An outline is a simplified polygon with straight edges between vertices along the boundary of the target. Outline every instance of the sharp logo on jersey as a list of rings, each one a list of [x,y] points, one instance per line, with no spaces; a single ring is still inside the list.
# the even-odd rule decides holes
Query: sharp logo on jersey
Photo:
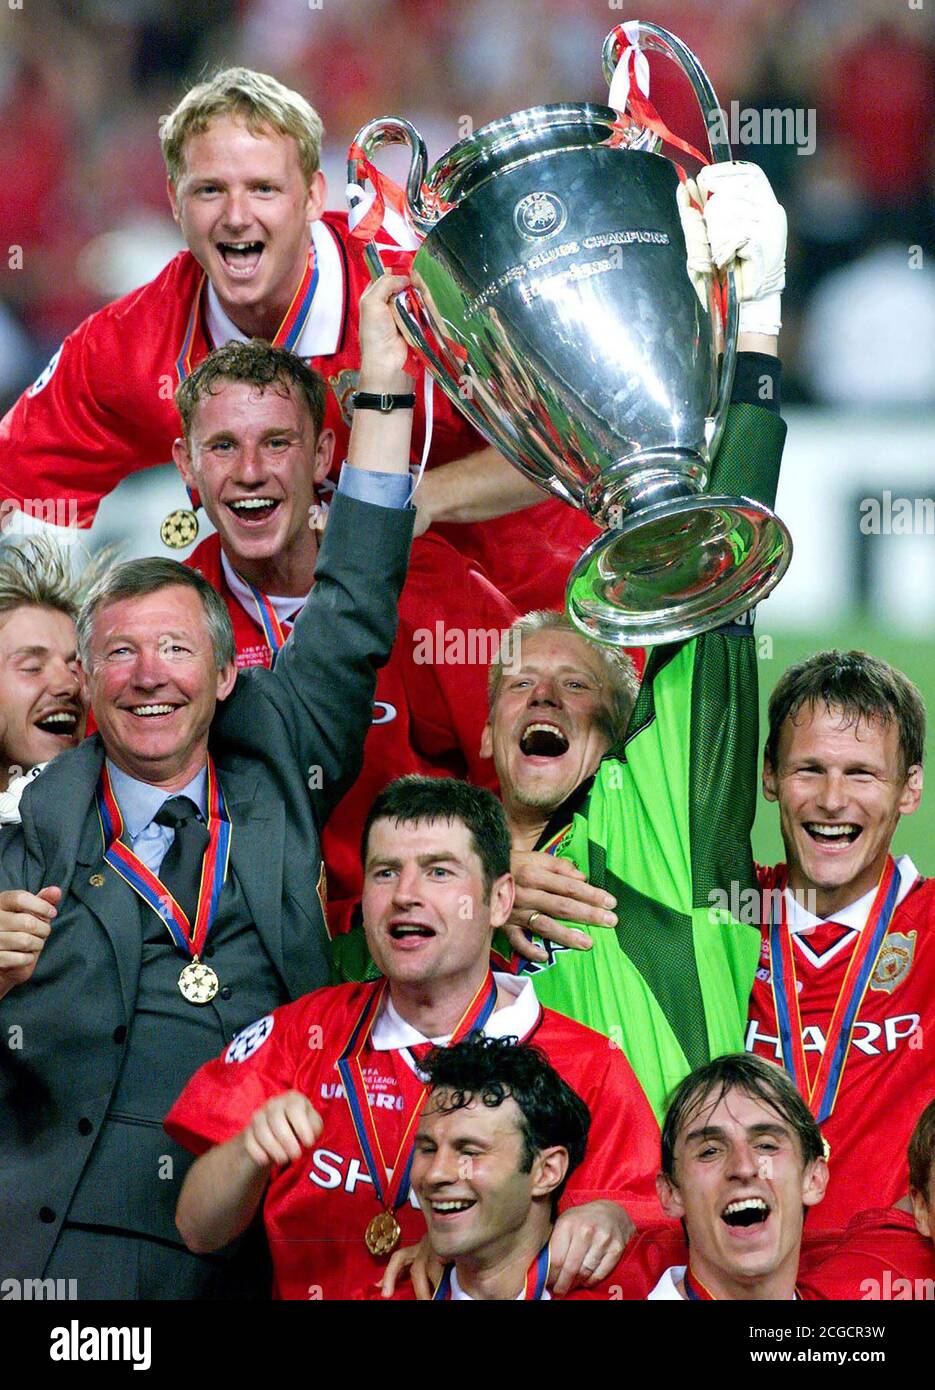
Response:
[[[225,1055],[225,1063],[242,1063],[252,1056],[268,1040],[273,1030],[274,1018],[271,1014],[265,1016],[244,1028],[232,1041]]]
[[[920,1016],[916,1013],[886,1017],[881,1023],[859,1020],[855,1023],[851,1040],[851,1048],[867,1056],[877,1056],[894,1052],[899,1044],[912,1036],[920,1025]],[[778,1037],[761,1030],[759,1020],[751,1019],[748,1024],[745,1046],[747,1051],[753,1052],[758,1045],[771,1048],[777,1061],[782,1062],[782,1054]],[[823,1054],[826,1040],[821,1029],[816,1024],[802,1027],[803,1051]]]
[[[385,724],[394,720],[397,715],[397,710],[395,706],[389,702],[377,701],[373,701],[373,709],[372,724],[377,725]]]
[[[913,960],[917,933],[913,931],[906,934],[891,931],[887,935],[879,954],[870,983],[870,989],[891,993],[908,975]]]
[[[359,370],[351,369],[344,369],[328,379],[337,401],[343,418],[349,428],[353,417],[353,397],[358,387],[360,374]]]
[[[307,1177],[319,1187],[325,1190],[342,1189],[349,1194],[353,1194],[359,1184],[365,1184],[372,1188],[373,1184],[364,1164],[356,1157],[350,1158],[331,1150],[320,1149],[312,1152],[312,1166]],[[412,1208],[419,1209],[414,1191],[410,1188],[408,1200]]]
[[[771,980],[771,972],[767,966],[759,966],[755,972],[756,979],[768,985]],[[796,979],[796,989],[797,993],[801,994],[804,981]]]
[[[59,347],[43,371],[26,393],[29,398],[36,396],[47,386],[55,371],[62,353],[63,348]]]

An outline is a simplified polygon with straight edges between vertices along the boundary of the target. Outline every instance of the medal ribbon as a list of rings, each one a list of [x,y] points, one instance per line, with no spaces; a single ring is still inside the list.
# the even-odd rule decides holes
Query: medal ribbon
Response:
[[[412,1152],[410,1140],[429,1093],[426,1086],[406,1126],[392,1170],[392,1179],[386,1179],[388,1170],[367,1095],[360,1059],[369,1037],[388,983],[384,981],[374,987],[355,1025],[345,1049],[336,1063],[342,1082],[360,1148],[379,1203],[388,1213],[397,1210],[408,1198]],[[482,1031],[496,1005],[497,987],[491,971],[487,975],[452,1034],[448,1045],[453,1046],[471,1033]],[[408,1160],[401,1162],[408,1146]]]
[[[549,1245],[547,1241],[527,1271],[524,1281],[521,1301],[541,1301],[545,1295],[550,1264]],[[451,1277],[454,1265],[447,1265],[433,1295],[433,1301],[442,1301],[449,1300],[451,1296]]]
[[[232,831],[232,826],[211,756],[208,760],[208,823],[209,843],[204,855],[195,924],[193,930],[184,911],[161,881],[120,838],[124,827],[119,807],[114,796],[106,762],[95,793],[104,846],[104,859],[153,910],[165,924],[177,948],[194,959],[199,957],[209,934],[227,872]]]
[[[274,607],[268,596],[248,581],[243,580],[250,591],[257,609],[257,614],[272,655],[273,662],[286,641],[289,634],[285,630],[279,619]]]
[[[310,242],[308,259],[301,279],[284,317],[272,341],[272,345],[294,352],[310,316],[319,279],[319,272],[314,242]],[[201,329],[201,307],[207,276],[202,275],[192,303],[181,349],[176,362],[176,371],[180,384],[191,373],[196,356],[199,361],[211,350]]]
[[[853,1028],[896,906],[901,880],[892,856],[887,857],[870,914],[850,959],[832,1014],[820,1063],[813,1083],[809,1083],[802,1030],[792,936],[788,929],[784,885],[779,885],[780,914],[777,922],[775,899],[772,904],[769,928],[769,951],[772,992],[784,1065],[820,1125],[832,1114],[844,1072]]]

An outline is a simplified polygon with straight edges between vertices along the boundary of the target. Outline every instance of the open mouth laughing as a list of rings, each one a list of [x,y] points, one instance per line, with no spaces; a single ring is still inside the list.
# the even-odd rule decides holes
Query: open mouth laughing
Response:
[[[814,842],[824,848],[843,848],[854,844],[862,831],[862,827],[853,823],[841,822],[832,823],[804,822],[804,830]]]
[[[218,252],[229,273],[236,278],[249,278],[256,271],[264,249],[264,243],[260,241],[231,241],[216,243]]]
[[[765,1224],[770,1215],[770,1207],[764,1198],[758,1196],[732,1200],[721,1212],[721,1220],[733,1230],[744,1229]]]
[[[537,721],[527,725],[520,737],[519,744],[520,752],[526,757],[559,758],[567,752],[569,747],[569,739],[560,726],[551,721]]]
[[[60,709],[42,715],[38,720],[34,721],[36,727],[44,733],[71,740],[77,732],[79,721],[79,713],[73,709]]]
[[[256,525],[267,521],[278,509],[281,504],[279,499],[263,496],[230,499],[225,504],[241,524],[248,525]]]

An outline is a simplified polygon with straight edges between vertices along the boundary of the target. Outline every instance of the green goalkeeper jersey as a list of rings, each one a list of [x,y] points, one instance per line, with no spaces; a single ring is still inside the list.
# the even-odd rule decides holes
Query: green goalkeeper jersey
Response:
[[[751,623],[737,623],[684,643],[653,649],[626,736],[603,759],[596,774],[579,788],[551,820],[536,847],[571,860],[593,884],[615,895],[617,928],[584,928],[594,944],[588,952],[544,944],[549,960],[541,964],[513,958],[513,968],[532,975],[540,1002],[607,1035],[626,1054],[660,1120],[667,1094],[689,1071],[722,1053],[743,1050],[747,1007],[760,945],[759,924],[733,916],[756,884],[750,838],[756,803],[758,767],[757,651]],[[711,484],[712,491],[739,493],[773,504],[785,432],[780,416],[757,405],[732,404]]]

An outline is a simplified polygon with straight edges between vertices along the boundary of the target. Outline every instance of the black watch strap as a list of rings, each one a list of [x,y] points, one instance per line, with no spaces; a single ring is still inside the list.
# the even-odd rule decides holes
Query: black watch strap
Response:
[[[355,409],[361,408],[376,410],[386,414],[395,409],[412,409],[415,405],[415,393],[401,394],[355,392],[354,400]]]

